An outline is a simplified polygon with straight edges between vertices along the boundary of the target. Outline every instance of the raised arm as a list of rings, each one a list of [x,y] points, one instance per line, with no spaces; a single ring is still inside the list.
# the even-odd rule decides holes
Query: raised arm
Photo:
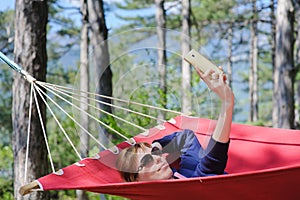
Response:
[[[196,70],[199,75],[211,90],[218,95],[218,96],[222,102],[222,104],[220,112],[216,126],[214,131],[212,137],[214,140],[219,142],[226,143],[229,141],[230,129],[231,131],[232,116],[234,105],[234,95],[231,89],[227,83],[226,82],[226,76],[223,72],[221,74],[217,72],[212,70],[208,70],[204,73],[203,74],[200,70]]]

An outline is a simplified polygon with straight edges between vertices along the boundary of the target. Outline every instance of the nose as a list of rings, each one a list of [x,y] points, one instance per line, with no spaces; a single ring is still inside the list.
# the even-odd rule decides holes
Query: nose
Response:
[[[160,156],[156,155],[154,156],[155,158],[155,163],[158,164],[161,162],[162,162],[163,158]]]

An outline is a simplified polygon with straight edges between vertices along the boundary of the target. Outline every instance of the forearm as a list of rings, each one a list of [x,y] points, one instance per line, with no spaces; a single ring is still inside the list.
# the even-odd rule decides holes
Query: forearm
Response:
[[[218,73],[215,71],[211,70],[207,70],[203,75],[201,72],[197,72],[211,90],[218,95],[218,96],[222,102],[221,110],[218,119],[215,129],[213,133],[212,137],[215,141],[223,143],[227,143],[229,140],[230,131],[231,127],[232,120],[232,116],[234,104],[234,95],[231,89],[227,83],[226,82],[226,76],[227,75]]]
[[[216,126],[212,136],[214,140],[218,141],[219,142],[226,143],[230,140],[229,139],[231,128],[232,120],[232,116],[234,105],[234,101],[233,99],[231,100],[223,101],[222,104],[221,109]]]

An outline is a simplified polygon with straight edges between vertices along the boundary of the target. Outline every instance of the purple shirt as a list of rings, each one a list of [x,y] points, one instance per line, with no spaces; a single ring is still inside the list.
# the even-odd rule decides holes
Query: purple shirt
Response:
[[[163,148],[162,153],[176,153],[180,155],[179,170],[173,169],[174,174],[177,170],[177,172],[188,178],[191,177],[199,177],[223,174],[226,166],[228,157],[227,155],[229,143],[222,143],[216,141],[211,137],[206,149],[203,149],[193,131],[186,129],[180,132],[175,132],[160,139],[153,141],[154,142],[159,142]]]

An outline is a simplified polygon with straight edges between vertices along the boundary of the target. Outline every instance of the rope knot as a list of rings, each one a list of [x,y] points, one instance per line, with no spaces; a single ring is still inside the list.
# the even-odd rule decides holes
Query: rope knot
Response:
[[[25,80],[26,80],[30,83],[32,83],[36,81],[37,80],[26,71],[25,70],[21,70],[20,72]]]

